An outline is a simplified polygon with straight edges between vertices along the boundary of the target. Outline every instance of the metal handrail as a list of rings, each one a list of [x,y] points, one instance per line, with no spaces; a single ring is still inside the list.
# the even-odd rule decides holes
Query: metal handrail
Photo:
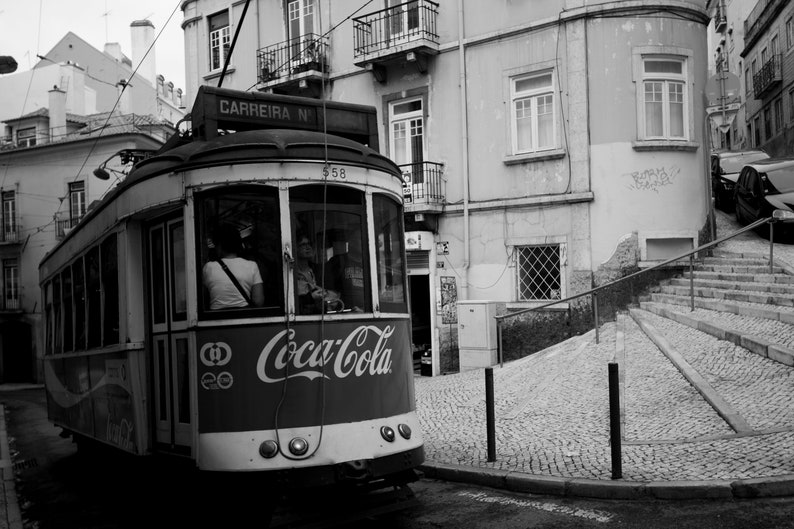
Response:
[[[690,273],[690,293],[692,310],[694,310],[694,294],[692,269],[695,254],[703,251],[723,242],[746,232],[752,230],[765,223],[770,223],[770,273],[772,273],[773,245],[773,232],[772,227],[777,220],[774,216],[767,218],[760,219],[730,234],[721,237],[678,256],[656,264],[650,267],[619,278],[613,281],[581,293],[533,307],[502,315],[496,316],[498,343],[498,350],[500,366],[503,366],[502,324],[505,319],[515,317],[529,312],[538,311],[545,308],[563,303],[589,295],[594,296],[594,311],[596,338],[598,344],[598,329],[599,325],[597,303],[597,293],[620,283],[634,278],[685,258],[689,257]]]

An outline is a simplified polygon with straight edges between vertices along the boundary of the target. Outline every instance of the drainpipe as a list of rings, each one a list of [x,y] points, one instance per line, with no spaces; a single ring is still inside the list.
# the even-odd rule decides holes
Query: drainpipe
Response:
[[[462,126],[461,144],[463,187],[463,195],[464,253],[461,277],[462,279],[460,299],[469,300],[468,289],[468,274],[470,258],[469,223],[469,181],[468,148],[467,105],[466,70],[464,39],[464,0],[458,0],[459,59],[460,78],[459,82]]]

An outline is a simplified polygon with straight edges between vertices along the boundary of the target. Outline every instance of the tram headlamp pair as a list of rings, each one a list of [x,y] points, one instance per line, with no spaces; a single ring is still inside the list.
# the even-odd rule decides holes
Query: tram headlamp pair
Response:
[[[395,431],[389,426],[383,426],[380,430],[381,435],[383,439],[389,442],[393,442],[396,438]],[[402,423],[399,424],[397,429],[400,434],[403,438],[407,440],[411,438],[412,433],[411,428],[407,425]]]
[[[273,440],[267,440],[260,443],[259,452],[263,458],[270,459],[276,456],[279,452],[279,446],[277,442]],[[288,445],[288,448],[291,453],[296,456],[300,456],[305,455],[308,450],[309,446],[307,441],[299,436],[291,440]]]

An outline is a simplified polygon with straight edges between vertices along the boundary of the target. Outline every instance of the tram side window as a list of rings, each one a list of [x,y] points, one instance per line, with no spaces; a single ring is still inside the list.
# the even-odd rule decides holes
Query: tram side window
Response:
[[[83,258],[78,258],[72,266],[73,291],[74,311],[74,336],[75,340],[74,344],[75,350],[84,350],[86,347],[86,307],[84,275]]]
[[[373,198],[373,210],[375,227],[376,262],[378,289],[378,295],[381,312],[405,312],[407,308],[405,293],[404,254],[403,218],[400,206],[397,202],[383,195],[375,194]]]
[[[101,346],[101,312],[102,314],[101,303],[100,274],[99,247],[94,247],[86,254],[85,261],[86,271],[87,307],[88,319],[87,323],[88,341],[88,348],[93,348]]]
[[[73,320],[74,308],[72,304],[73,297],[72,290],[72,276],[71,267],[67,267],[61,274],[61,279],[63,291],[62,298],[63,303],[62,308],[63,336],[63,352],[71,352],[74,350],[73,337]]]
[[[53,326],[54,322],[53,317],[53,284],[51,280],[44,285],[45,311],[45,319],[44,323],[45,327],[45,354],[49,355],[53,353]]]
[[[212,190],[196,195],[198,249],[200,306],[204,317],[211,318],[223,318],[243,316],[253,309],[266,314],[283,314],[284,307],[280,218],[277,188],[268,186],[242,186],[232,189]],[[238,282],[239,288],[234,284],[231,276]],[[226,265],[228,272],[220,264]]]
[[[112,234],[101,243],[101,261],[102,265],[101,272],[102,291],[104,295],[103,324],[103,345],[118,344],[119,340],[119,283],[117,249],[117,234]]]
[[[307,185],[295,187],[290,190],[290,199],[295,263],[293,291],[298,314],[320,314],[324,307],[326,312],[372,312],[372,305],[368,253],[365,199],[362,191],[340,186]],[[318,201],[318,197],[325,197],[325,202]]]

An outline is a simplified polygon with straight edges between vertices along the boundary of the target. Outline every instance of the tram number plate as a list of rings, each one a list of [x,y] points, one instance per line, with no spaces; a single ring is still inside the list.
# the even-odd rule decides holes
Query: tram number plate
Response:
[[[344,179],[346,178],[346,169],[342,167],[336,167],[329,165],[325,165],[322,170],[322,174],[323,178]]]

